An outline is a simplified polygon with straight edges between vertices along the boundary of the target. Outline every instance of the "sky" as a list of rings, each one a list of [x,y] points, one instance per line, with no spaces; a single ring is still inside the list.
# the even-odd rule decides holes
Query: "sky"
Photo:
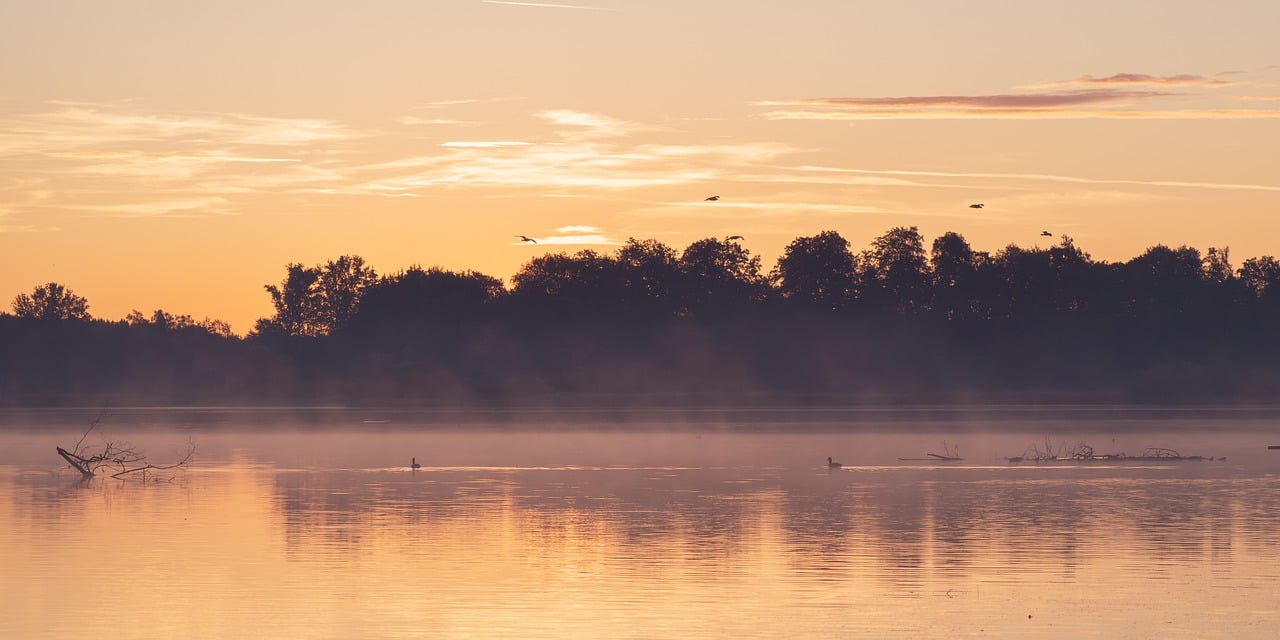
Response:
[[[962,233],[977,250],[1042,246],[1065,233],[1096,260],[1125,261],[1156,245],[1229,248],[1235,267],[1249,257],[1280,254],[1280,57],[1280,2],[1260,1],[870,2],[847,0],[574,0],[539,2],[485,0],[221,0],[217,2],[14,0],[0,6],[0,303],[52,280],[87,298],[93,316],[118,320],[134,309],[224,319],[240,334],[273,311],[263,285],[281,281],[290,262],[312,265],[355,253],[384,275],[416,265],[475,270],[506,280],[531,258],[550,251],[613,250],[628,238],[653,238],[680,250],[697,239],[735,235],[770,268],[793,239],[835,229],[859,251],[893,226],[917,226],[927,242],[947,231]]]

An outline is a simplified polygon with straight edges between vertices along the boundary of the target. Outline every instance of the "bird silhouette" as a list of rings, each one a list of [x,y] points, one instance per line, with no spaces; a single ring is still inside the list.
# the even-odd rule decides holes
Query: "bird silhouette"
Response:
[[[1040,236],[1048,237],[1052,237],[1052,233],[1046,230],[1047,231],[1041,231]]]
[[[413,469],[417,469],[421,467],[421,465],[420,464],[416,462],[416,457],[412,458],[411,459],[411,468]]]
[[[969,205],[969,208],[981,209],[985,206],[984,203],[975,203]]]
[[[726,242],[736,240],[744,240],[743,236],[739,235],[734,235],[726,237]]]
[[[832,457],[828,457],[828,468],[833,470],[842,468],[842,464],[838,462],[833,461]]]
[[[537,239],[530,238],[524,235],[517,235],[516,237],[520,238],[522,242],[525,242],[537,244]]]
[[[720,197],[719,195],[713,195],[704,199],[704,201],[717,201],[721,198]]]

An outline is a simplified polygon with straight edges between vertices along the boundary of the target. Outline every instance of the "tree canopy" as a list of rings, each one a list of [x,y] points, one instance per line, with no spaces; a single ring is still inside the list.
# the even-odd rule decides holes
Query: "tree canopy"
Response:
[[[925,398],[946,395],[1047,392],[1121,395],[1126,398],[1171,401],[1271,398],[1280,390],[1280,344],[1273,332],[1280,315],[1280,261],[1270,255],[1247,259],[1234,269],[1228,249],[1154,246],[1126,262],[1096,261],[1067,236],[1049,247],[1010,245],[991,252],[977,250],[955,231],[926,242],[916,227],[895,227],[858,252],[835,230],[795,238],[766,275],[759,259],[735,237],[698,239],[681,250],[652,239],[631,239],[613,251],[552,252],[532,257],[505,283],[489,274],[414,266],[381,277],[358,255],[345,255],[315,266],[287,263],[282,281],[263,286],[275,310],[241,339],[225,323],[162,311],[132,312],[121,322],[93,319],[87,301],[60,283],[49,282],[13,299],[14,315],[0,317],[0,396],[8,403],[68,402],[100,397],[155,398],[165,401],[486,403],[589,394],[642,398],[657,394],[733,393]]]

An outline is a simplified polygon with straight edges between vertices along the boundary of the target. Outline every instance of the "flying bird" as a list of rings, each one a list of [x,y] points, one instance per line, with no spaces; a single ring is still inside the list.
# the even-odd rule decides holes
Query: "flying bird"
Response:
[[[975,203],[969,205],[969,208],[981,209],[985,206],[984,203]]]
[[[530,238],[524,235],[517,235],[516,237],[520,238],[522,242],[527,242],[537,244],[537,239]]]
[[[733,235],[726,238],[726,242],[736,240],[740,240],[744,239],[743,236],[739,235]]]
[[[704,199],[704,201],[717,201],[721,198],[720,197],[719,195],[713,195]]]
[[[1046,230],[1047,231],[1042,231],[1039,236],[1048,237],[1052,237],[1052,233]]]

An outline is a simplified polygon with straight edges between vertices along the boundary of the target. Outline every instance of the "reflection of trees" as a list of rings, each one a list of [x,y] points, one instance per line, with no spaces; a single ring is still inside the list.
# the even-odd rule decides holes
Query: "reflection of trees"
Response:
[[[1157,574],[1188,563],[1227,559],[1241,546],[1269,545],[1280,504],[1265,483],[1250,487],[1229,479],[1202,480],[1095,477],[1091,474],[1050,479],[1024,476],[974,481],[900,472],[872,475],[773,475],[738,484],[736,470],[578,470],[464,470],[423,473],[283,473],[276,476],[277,501],[291,546],[342,545],[357,553],[367,537],[404,536],[423,544],[459,535],[490,544],[515,544],[595,558],[594,562],[636,562],[693,571],[700,565],[782,562],[789,570],[840,581],[877,580],[908,590],[941,580],[962,581],[980,575],[1073,580],[1083,569]]]

